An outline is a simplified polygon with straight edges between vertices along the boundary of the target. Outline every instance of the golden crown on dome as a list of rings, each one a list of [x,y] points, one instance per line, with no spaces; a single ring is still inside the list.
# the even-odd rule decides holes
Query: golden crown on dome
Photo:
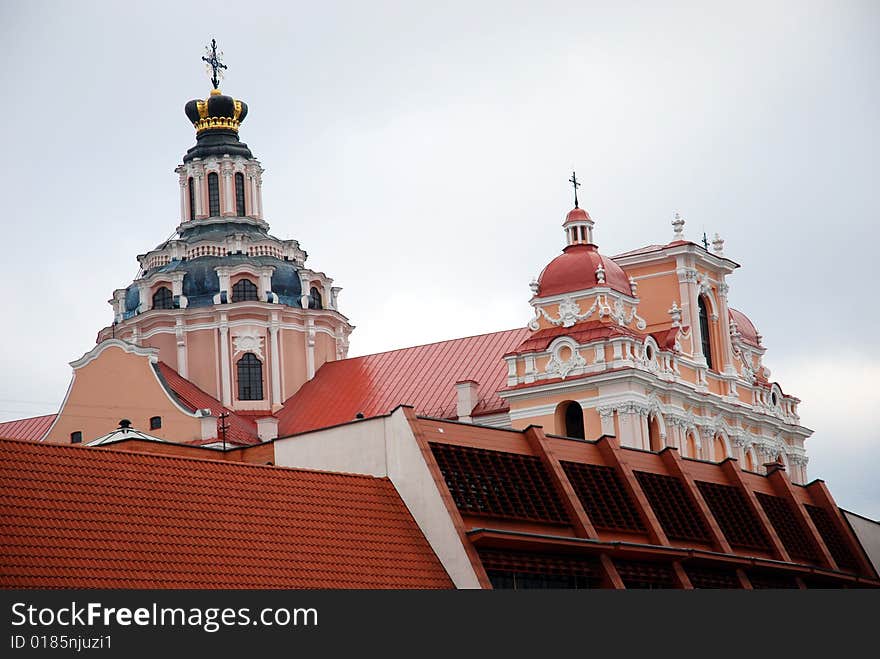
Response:
[[[223,94],[218,87],[227,66],[220,61],[223,52],[217,50],[216,40],[212,39],[210,46],[206,46],[206,55],[202,57],[212,81],[213,87],[208,98],[204,100],[190,100],[185,107],[185,112],[198,133],[210,130],[226,130],[237,131],[247,115],[248,109],[246,103]]]

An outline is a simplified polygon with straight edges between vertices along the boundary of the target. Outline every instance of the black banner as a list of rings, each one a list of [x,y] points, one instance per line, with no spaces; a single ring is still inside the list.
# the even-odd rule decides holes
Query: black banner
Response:
[[[346,591],[0,591],[6,635],[0,657],[89,655],[174,657],[211,652],[213,656],[253,656],[257,651],[298,655],[314,652],[330,657],[345,652],[384,656],[450,653],[467,657],[479,652],[521,654],[533,651],[542,657],[560,651],[654,652],[664,649],[712,653],[723,648],[749,649],[762,656],[773,648],[788,655],[796,651],[815,652],[817,642],[832,641],[875,651],[873,631],[880,599],[876,591],[677,591],[452,591],[448,592]]]

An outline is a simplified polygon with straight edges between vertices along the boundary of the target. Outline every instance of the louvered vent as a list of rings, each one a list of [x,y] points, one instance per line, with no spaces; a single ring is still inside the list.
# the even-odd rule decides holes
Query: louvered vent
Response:
[[[543,465],[537,457],[497,451],[435,443],[431,443],[430,447],[453,499],[461,513],[530,520],[569,525],[569,519]]]
[[[689,541],[710,542],[710,536],[700,513],[687,494],[684,485],[679,478],[653,473],[636,471],[635,475],[663,529],[668,538]]]
[[[568,462],[561,462],[562,466],[577,495],[593,524],[597,529],[635,531],[644,531],[644,526],[632,501],[615,469],[605,466]]]

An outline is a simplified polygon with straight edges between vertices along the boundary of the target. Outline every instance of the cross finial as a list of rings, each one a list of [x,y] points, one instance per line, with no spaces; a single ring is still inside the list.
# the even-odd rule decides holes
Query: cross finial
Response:
[[[709,243],[706,232],[704,230],[702,240],[703,245],[707,252],[709,249]]]
[[[570,183],[572,183],[574,190],[574,202],[575,208],[579,208],[578,201],[577,192],[577,188],[581,186],[581,183],[576,180],[576,174],[573,170],[572,176],[569,180]]]
[[[223,70],[229,68],[218,59],[224,54],[221,50],[218,54],[216,40],[212,38],[210,46],[206,46],[206,56],[201,57],[203,61],[206,62],[208,71],[211,76],[211,79],[214,89],[218,89],[220,80],[223,76]]]

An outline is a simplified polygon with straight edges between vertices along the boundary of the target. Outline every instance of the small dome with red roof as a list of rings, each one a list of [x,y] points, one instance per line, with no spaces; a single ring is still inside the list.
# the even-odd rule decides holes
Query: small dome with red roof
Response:
[[[544,269],[538,279],[538,296],[547,296],[568,293],[602,286],[606,286],[628,296],[632,295],[629,279],[621,267],[611,259],[600,254],[595,244],[570,244],[564,248],[563,253],[551,261]],[[600,265],[604,270],[605,284],[599,284],[596,272]]]
[[[578,207],[574,207],[566,216],[566,217],[563,227],[572,222],[593,222],[587,211]]]

